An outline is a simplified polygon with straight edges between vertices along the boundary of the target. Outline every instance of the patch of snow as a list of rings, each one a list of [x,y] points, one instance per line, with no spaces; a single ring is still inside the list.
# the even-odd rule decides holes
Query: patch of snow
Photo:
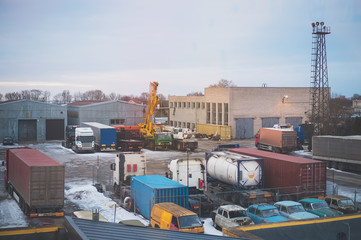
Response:
[[[1,200],[0,215],[0,228],[25,227],[28,226],[25,215],[23,213],[15,200],[11,199],[6,199],[2,201]]]
[[[109,198],[98,192],[94,186],[92,186],[90,180],[89,182],[77,183],[67,183],[66,186],[65,195],[68,200],[76,204],[83,210],[92,210],[99,209],[100,214],[101,214],[110,222],[114,222],[114,215],[115,217],[115,222],[117,223],[123,220],[138,220],[147,226],[149,225],[149,221],[145,219],[140,215],[126,211],[126,210],[118,206],[116,202]],[[114,210],[116,206],[116,211]]]
[[[204,222],[204,233],[207,234],[212,235],[223,236],[223,233],[222,232],[218,230],[213,227],[213,222],[211,218],[205,218],[207,219],[202,219]]]

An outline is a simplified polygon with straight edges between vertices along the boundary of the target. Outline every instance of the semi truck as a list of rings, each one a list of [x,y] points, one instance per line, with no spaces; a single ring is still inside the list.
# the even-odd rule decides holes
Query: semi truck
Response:
[[[172,148],[178,150],[183,151],[188,150],[193,151],[198,148],[198,140],[193,137],[192,136],[189,129],[179,128],[173,128],[172,132]]]
[[[95,122],[85,122],[81,123],[82,128],[83,127],[90,127],[92,130],[94,134],[95,150],[98,151],[116,151],[116,129],[113,127],[103,124]]]
[[[75,140],[75,129],[78,127],[80,127],[80,125],[69,125],[67,126],[66,127],[66,134],[65,141],[62,142],[62,146],[66,147],[67,148],[72,148],[73,145]]]
[[[113,126],[116,128],[117,136],[117,148],[122,151],[140,151],[143,147],[143,141],[139,131],[140,127],[141,126]]]
[[[95,144],[94,139],[94,135],[92,129],[88,127],[79,127],[75,128],[75,137],[74,142],[72,145],[72,150],[77,153],[82,152],[94,152]]]
[[[110,165],[110,167],[113,172],[113,181],[115,190],[121,186],[130,184],[130,178],[133,176],[137,176],[146,175],[146,156],[144,152],[126,152],[117,154],[115,158],[115,162]]]
[[[293,151],[297,149],[297,133],[293,130],[292,126],[288,127],[288,126],[284,128],[282,127],[264,128],[260,128],[258,132],[255,137],[255,145],[257,149],[275,152],[278,153],[287,153]]]
[[[171,179],[188,187],[191,194],[203,193],[206,188],[206,178],[205,159],[196,158],[194,159],[178,159],[172,160],[168,166],[169,170],[168,177]]]
[[[63,165],[41,152],[35,149],[29,148],[14,148],[12,149],[7,149],[5,163],[5,186],[10,195],[17,201],[20,207],[25,214],[30,217],[53,216],[64,216],[63,208],[64,204],[64,187],[65,169]]]

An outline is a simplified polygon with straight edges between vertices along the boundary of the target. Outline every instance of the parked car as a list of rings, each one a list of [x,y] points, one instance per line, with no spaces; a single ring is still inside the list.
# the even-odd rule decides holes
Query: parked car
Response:
[[[14,141],[12,137],[10,136],[5,136],[3,139],[3,145],[13,145],[14,143]]]
[[[335,216],[344,214],[342,212],[329,208],[325,200],[321,199],[310,198],[306,199],[303,199],[298,202],[301,203],[305,209],[306,211],[319,216],[320,217]]]
[[[291,201],[281,201],[274,204],[274,206],[279,210],[280,214],[280,215],[292,220],[307,219],[319,218],[320,217],[316,215],[306,211],[302,205],[302,204],[297,202]]]
[[[345,196],[337,195],[331,195],[325,197],[325,200],[331,209],[334,209],[343,212],[344,214],[355,213],[359,210],[358,209],[356,205],[354,203],[351,198]]]
[[[247,210],[248,216],[252,219],[254,223],[258,224],[259,223],[280,222],[287,221],[288,219],[282,216],[280,216],[280,214],[277,208],[276,207],[269,204],[256,204],[249,206]]]
[[[246,225],[253,224],[253,222],[251,219],[248,215],[246,209],[240,206],[236,205],[222,205],[224,206],[220,206],[217,210],[213,211],[212,218],[214,227],[218,229],[241,226]]]

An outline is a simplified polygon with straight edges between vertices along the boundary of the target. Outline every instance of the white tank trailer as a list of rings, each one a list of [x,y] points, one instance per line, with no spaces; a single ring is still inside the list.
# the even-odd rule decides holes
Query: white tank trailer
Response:
[[[264,184],[263,178],[263,171],[264,163],[263,159],[251,157],[246,155],[236,154],[230,152],[224,151],[226,152],[215,152],[207,153],[206,158],[206,168],[208,176],[215,179],[227,184],[233,185],[238,189],[246,189],[263,188]]]

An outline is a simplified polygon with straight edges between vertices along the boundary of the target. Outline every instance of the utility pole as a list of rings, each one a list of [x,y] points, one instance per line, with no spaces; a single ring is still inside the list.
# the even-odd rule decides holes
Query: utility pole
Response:
[[[330,90],[328,82],[327,56],[326,51],[326,41],[325,36],[330,33],[330,27],[324,26],[324,22],[316,22],[312,24],[313,33],[312,31],[312,48],[311,71],[311,79],[310,96],[311,108],[312,112],[311,115],[310,120],[314,125],[314,134],[317,135],[323,134],[327,134],[328,130],[330,114],[329,104],[330,100]]]

